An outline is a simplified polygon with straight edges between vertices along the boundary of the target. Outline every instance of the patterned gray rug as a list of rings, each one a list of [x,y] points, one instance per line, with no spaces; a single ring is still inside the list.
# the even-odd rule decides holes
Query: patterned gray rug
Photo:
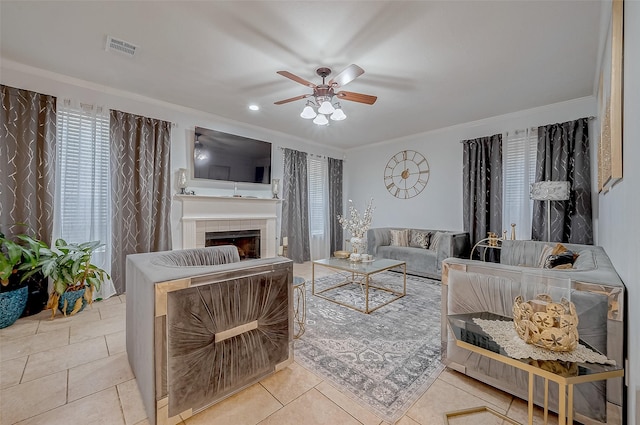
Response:
[[[333,383],[353,399],[386,421],[393,423],[423,394],[443,369],[440,359],[440,309],[441,287],[438,281],[407,275],[407,295],[367,315],[311,295],[311,281],[307,282],[306,289],[307,314],[306,331],[302,337],[295,341],[295,357],[298,362]],[[325,295],[354,303],[363,309],[364,297],[361,288],[355,284],[325,293]],[[402,273],[384,272],[373,277],[385,286],[402,290]],[[317,288],[326,288],[341,281],[342,277],[337,274],[315,280]],[[384,302],[388,297],[385,292],[372,290],[369,306]]]

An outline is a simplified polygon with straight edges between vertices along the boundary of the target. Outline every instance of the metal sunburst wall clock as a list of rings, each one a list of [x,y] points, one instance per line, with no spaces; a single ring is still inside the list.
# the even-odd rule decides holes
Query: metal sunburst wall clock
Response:
[[[413,150],[403,150],[392,156],[386,164],[384,172],[384,183],[387,190],[395,197],[401,199],[410,199],[422,192],[428,183],[430,171],[428,162],[424,156],[418,152]]]

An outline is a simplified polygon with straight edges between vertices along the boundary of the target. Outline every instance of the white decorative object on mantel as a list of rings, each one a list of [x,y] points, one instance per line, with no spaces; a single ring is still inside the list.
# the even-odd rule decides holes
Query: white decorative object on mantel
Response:
[[[179,168],[178,171],[177,181],[177,185],[180,190],[180,194],[184,195],[185,193],[186,195],[187,181],[187,170],[184,168]]]
[[[260,230],[261,245],[260,258],[269,258],[277,256],[276,236],[277,206],[283,200],[268,198],[233,197],[224,197],[200,195],[178,195],[174,197],[182,203],[182,235],[183,249],[204,247],[204,236],[205,232],[244,230]]]
[[[280,179],[275,178],[273,179],[272,180],[272,189],[273,199],[279,199],[279,196],[278,196],[280,189]]]

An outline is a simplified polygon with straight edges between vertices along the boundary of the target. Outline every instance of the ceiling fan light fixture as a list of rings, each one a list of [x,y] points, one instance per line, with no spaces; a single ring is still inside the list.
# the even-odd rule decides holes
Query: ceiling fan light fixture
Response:
[[[321,114],[318,114],[316,118],[313,121],[313,123],[320,126],[325,125],[327,125],[329,122],[325,115]]]
[[[328,100],[325,100],[325,101],[321,103],[319,108],[318,109],[318,113],[321,114],[326,114],[326,115],[334,113],[336,109],[333,106]]]
[[[304,108],[300,116],[301,117],[305,119],[311,119],[316,118],[317,114],[316,113],[310,105],[308,102],[307,104]]]
[[[347,118],[338,99],[372,105],[376,102],[377,97],[360,93],[341,91],[336,91],[364,73],[363,69],[353,63],[326,83],[326,79],[333,71],[327,67],[316,68],[316,74],[323,79],[321,84],[315,84],[287,71],[277,71],[278,74],[295,82],[313,90],[313,92],[277,101],[273,104],[280,105],[303,99],[308,99],[299,117],[311,120],[318,126],[329,125],[329,118],[334,121],[340,121]]]
[[[339,104],[335,106],[335,111],[330,117],[330,119],[335,121],[339,121],[343,120],[347,118],[346,114],[343,111],[340,105]]]
[[[335,112],[335,109],[331,103],[327,100],[323,101],[318,109],[318,113],[321,114],[331,114]]]

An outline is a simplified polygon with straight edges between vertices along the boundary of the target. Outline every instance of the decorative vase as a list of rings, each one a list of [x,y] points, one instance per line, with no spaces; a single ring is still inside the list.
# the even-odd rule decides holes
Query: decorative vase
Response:
[[[278,196],[280,189],[280,179],[279,179],[275,178],[277,179],[272,179],[272,189],[273,199],[279,199],[279,196]]]
[[[28,295],[28,286],[23,286],[25,287],[6,292],[0,293],[0,329],[12,325],[22,314],[26,304]]]
[[[46,278],[39,272],[27,278],[25,282],[28,288],[28,295],[26,305],[22,314],[21,317],[25,317],[39,313],[43,310],[46,305],[49,296],[48,291],[48,278]]]
[[[85,288],[76,291],[72,291],[64,292],[60,297],[58,301],[58,310],[65,315],[69,315],[71,314],[78,299],[81,298],[82,300],[82,306],[78,312],[82,311],[86,307],[87,302],[84,298]],[[67,306],[65,310],[65,300],[67,301]]]
[[[522,296],[517,296],[514,301],[513,308],[513,321],[516,332],[526,343],[557,352],[570,352],[576,348],[579,340],[578,327],[578,318],[574,304],[563,297],[559,303],[555,303],[548,294],[538,294],[534,300],[524,301]]]
[[[352,253],[358,254],[363,242],[363,239],[358,237],[352,237],[350,240],[351,245],[352,249]]]
[[[178,170],[177,181],[177,185],[180,190],[180,194],[186,194],[185,188],[186,190],[187,186],[187,178],[186,169],[184,168],[179,168]]]

